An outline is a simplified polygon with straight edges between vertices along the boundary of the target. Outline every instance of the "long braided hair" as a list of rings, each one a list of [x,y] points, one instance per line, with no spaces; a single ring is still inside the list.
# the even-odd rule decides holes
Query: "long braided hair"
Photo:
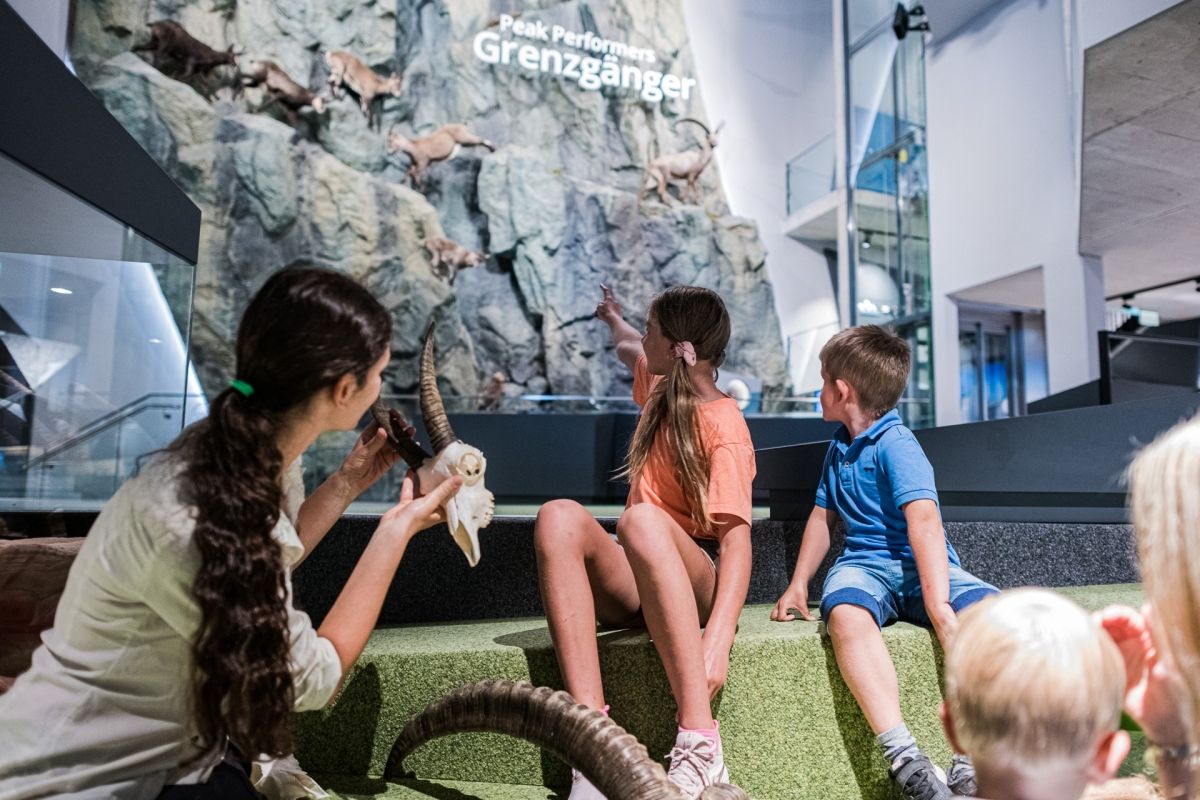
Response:
[[[290,670],[285,567],[280,547],[271,535],[281,513],[283,467],[277,439],[280,429],[318,393],[349,373],[361,383],[390,345],[391,316],[363,287],[340,273],[307,268],[283,270],[270,277],[246,309],[239,326],[236,348],[236,376],[254,390],[247,396],[231,388],[220,393],[211,404],[209,416],[184,432],[169,448],[182,456],[181,497],[195,508],[194,540],[202,560],[192,588],[203,618],[193,643],[192,701],[198,732],[208,747],[228,739],[248,756],[288,754],[292,749],[289,721],[295,694]]]

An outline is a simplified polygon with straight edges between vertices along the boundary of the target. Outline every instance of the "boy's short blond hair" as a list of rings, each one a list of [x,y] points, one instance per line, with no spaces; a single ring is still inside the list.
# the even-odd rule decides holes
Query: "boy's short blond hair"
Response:
[[[945,660],[946,701],[959,745],[976,760],[1027,771],[1040,765],[1085,762],[1093,756],[1101,740],[1118,729],[1125,686],[1124,662],[1115,644],[1086,611],[1060,594],[1043,589],[1016,589],[988,597],[966,610]]]
[[[846,329],[834,335],[821,349],[819,357],[824,370],[831,379],[840,379],[852,386],[857,393],[861,407],[877,419],[896,406],[907,385],[910,370],[911,350],[908,342],[891,331],[877,325],[865,325]]]

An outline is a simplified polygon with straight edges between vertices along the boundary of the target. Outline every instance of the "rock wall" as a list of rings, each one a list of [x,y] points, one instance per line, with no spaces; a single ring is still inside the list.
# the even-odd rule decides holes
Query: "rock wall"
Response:
[[[753,222],[729,215],[714,161],[700,177],[699,203],[663,205],[652,195],[638,203],[645,165],[656,156],[699,146],[699,126],[675,123],[687,116],[707,122],[699,95],[651,102],[629,89],[584,90],[576,82],[477,59],[472,42],[478,31],[496,30],[501,12],[654,49],[662,71],[692,77],[685,25],[677,0],[608,0],[600,2],[469,0],[79,0],[74,9],[72,56],[82,80],[204,211],[193,333],[194,354],[205,386],[223,386],[231,367],[231,345],[239,312],[268,274],[286,265],[309,263],[345,271],[364,283],[395,313],[392,391],[410,391],[416,383],[415,356],[424,324],[434,314],[445,391],[476,395],[485,376],[504,371],[510,393],[625,394],[630,378],[616,360],[606,328],[592,317],[601,282],[614,286],[632,323],[641,326],[650,297],[667,285],[686,283],[711,286],[724,296],[734,320],[727,368],[760,376],[770,389],[781,389],[787,376],[763,249]],[[304,109],[295,125],[256,88],[234,95],[238,68],[227,66],[185,79],[171,63],[157,69],[129,48],[148,39],[147,21],[172,18],[215,49],[236,48],[242,64],[268,57],[314,91],[326,84],[325,50],[349,49],[380,73],[401,72],[402,93],[377,100],[383,124],[371,130],[354,97],[329,98],[324,113]],[[390,129],[415,138],[454,121],[497,144],[494,154],[476,146],[429,168],[417,189],[406,182],[407,155],[386,153]],[[490,255],[485,265],[463,270],[453,283],[433,270],[424,241],[440,235]]]

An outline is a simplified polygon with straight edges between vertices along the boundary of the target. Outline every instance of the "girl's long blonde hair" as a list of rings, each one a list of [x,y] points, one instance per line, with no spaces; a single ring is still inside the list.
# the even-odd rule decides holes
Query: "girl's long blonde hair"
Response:
[[[1158,619],[1158,632],[1164,634],[1187,690],[1187,697],[1183,698],[1190,744],[1200,744],[1200,416],[1171,428],[1140,452],[1129,469],[1131,513],[1138,544],[1140,563],[1146,594]]]
[[[657,383],[647,400],[630,444],[628,460],[620,476],[632,478],[640,474],[646,463],[657,434],[662,428],[674,457],[676,475],[698,530],[707,533],[712,532],[713,522],[708,512],[707,493],[710,465],[698,416],[698,394],[683,359],[676,359],[666,376]],[[708,361],[715,371],[723,363],[730,334],[730,320],[722,299],[714,292],[703,287],[681,286],[666,289],[652,300],[648,316],[656,321],[664,337],[673,343],[692,342],[698,361]]]

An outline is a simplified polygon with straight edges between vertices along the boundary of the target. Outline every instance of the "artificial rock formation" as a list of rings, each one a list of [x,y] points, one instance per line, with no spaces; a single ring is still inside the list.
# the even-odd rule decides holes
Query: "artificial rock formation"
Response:
[[[762,245],[752,222],[729,215],[715,163],[700,176],[700,206],[637,201],[647,162],[658,155],[700,145],[696,126],[672,124],[686,115],[708,121],[698,95],[652,102],[624,89],[585,90],[574,81],[477,59],[472,42],[479,31],[498,30],[499,14],[514,5],[483,0],[330,2],[323,0],[82,0],[76,3],[72,56],[81,77],[142,145],[201,207],[204,215],[193,332],[194,355],[205,387],[216,388],[228,378],[234,329],[240,310],[269,273],[288,264],[307,263],[343,270],[363,282],[395,313],[393,391],[413,391],[423,322],[435,316],[442,389],[449,394],[477,394],[485,377],[503,371],[508,393],[626,394],[629,382],[594,311],[601,281],[615,288],[631,322],[641,326],[650,297],[669,284],[695,283],[718,289],[730,307],[734,333],[726,367],[759,376],[774,390],[786,382],[784,359]],[[372,131],[353,98],[327,99],[325,114],[303,111],[294,129],[252,89],[234,97],[235,67],[184,83],[161,73],[128,49],[148,38],[147,21],[174,18],[216,49],[233,45],[247,59],[270,59],[311,90],[324,90],[323,50],[351,50],[380,75],[403,74],[401,96],[376,98],[383,124]],[[610,0],[606,2],[529,2],[521,17],[654,49],[661,71],[694,77],[678,0]],[[404,184],[408,156],[385,152],[389,129],[415,139],[449,123],[461,123],[498,146],[494,154],[475,147],[427,168],[419,192]],[[425,240],[441,236],[492,256],[486,264],[462,272],[452,286],[434,270]]]

